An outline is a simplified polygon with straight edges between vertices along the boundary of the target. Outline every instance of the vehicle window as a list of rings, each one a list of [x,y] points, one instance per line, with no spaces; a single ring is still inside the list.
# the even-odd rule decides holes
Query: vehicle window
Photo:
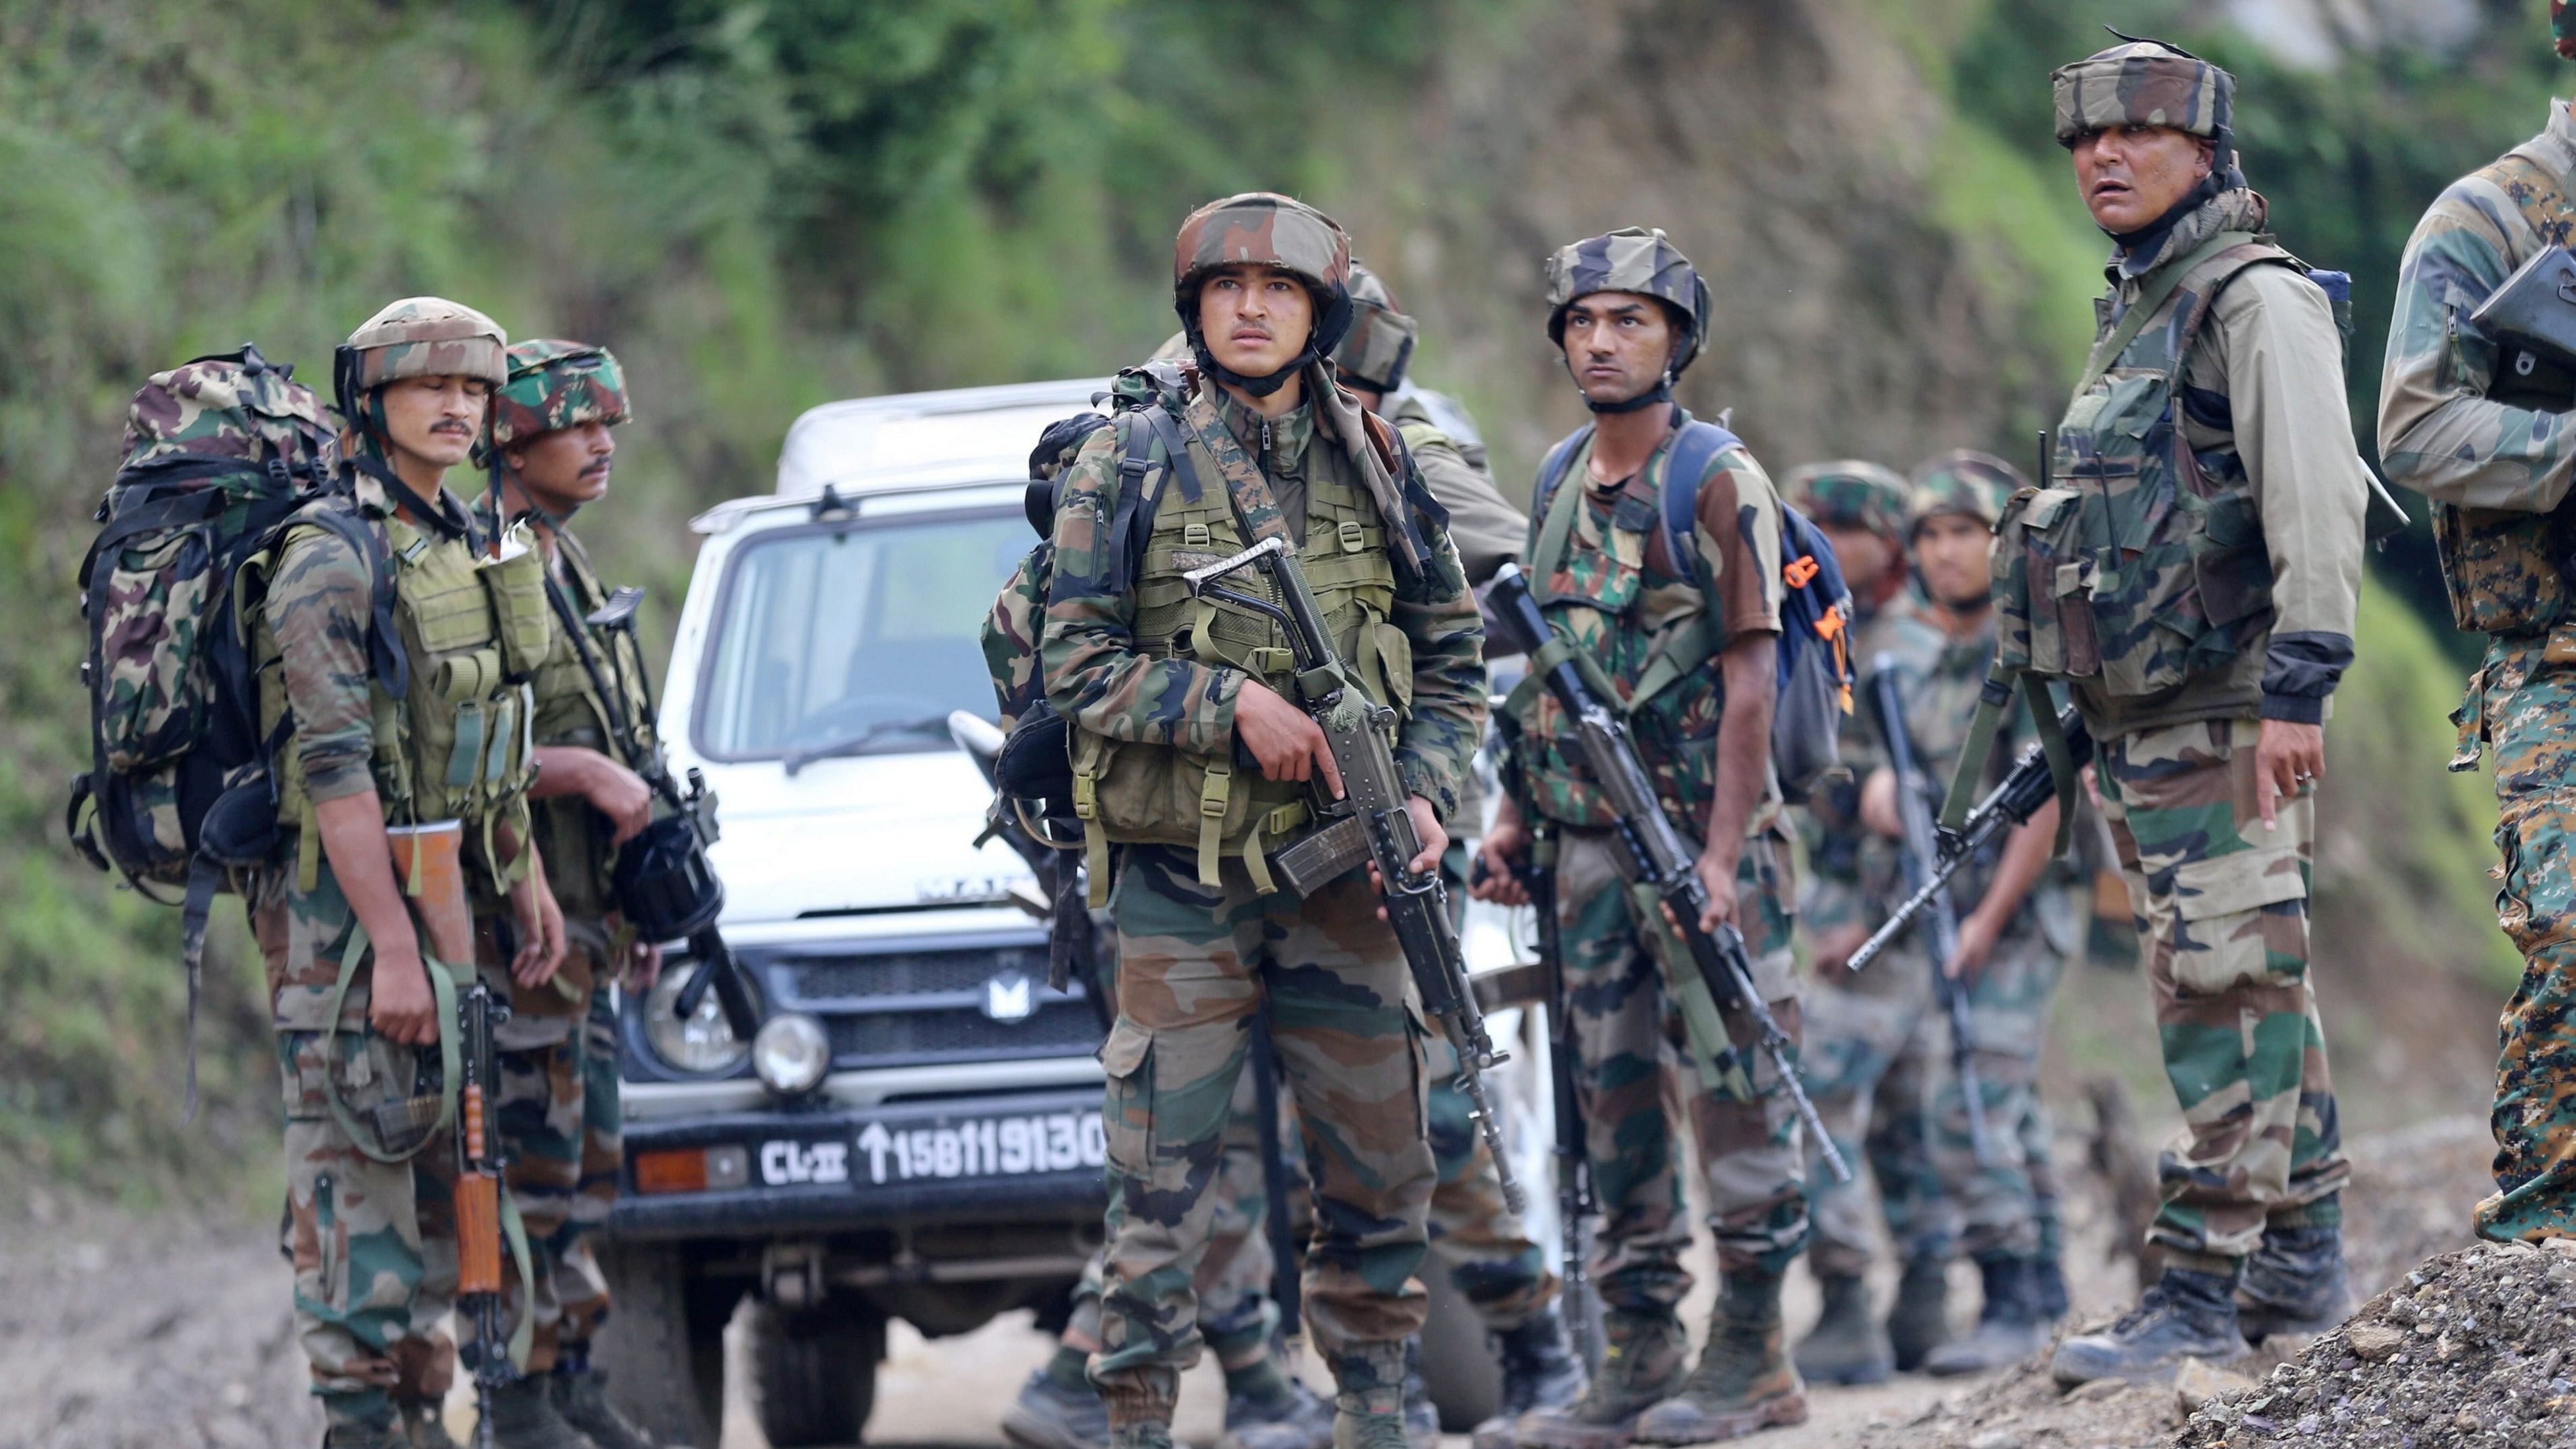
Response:
[[[1020,512],[926,515],[845,527],[786,530],[744,546],[732,559],[694,725],[698,748],[711,759],[808,757],[950,748],[945,718],[957,709],[994,719],[997,707],[977,635],[998,590],[1033,541]]]

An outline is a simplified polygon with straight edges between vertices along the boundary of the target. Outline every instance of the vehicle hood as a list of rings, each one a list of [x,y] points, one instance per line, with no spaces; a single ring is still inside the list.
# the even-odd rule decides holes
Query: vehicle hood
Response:
[[[993,792],[965,754],[949,750],[865,756],[809,763],[791,779],[777,761],[704,765],[709,783],[718,793],[720,837],[710,854],[726,888],[725,924],[736,925],[820,915],[988,903],[1007,899],[1014,883],[1034,887],[1034,877],[1017,854],[998,840],[976,847]]]

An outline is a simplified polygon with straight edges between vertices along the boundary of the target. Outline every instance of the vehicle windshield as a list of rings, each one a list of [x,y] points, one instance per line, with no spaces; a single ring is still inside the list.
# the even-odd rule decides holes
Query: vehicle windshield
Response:
[[[958,709],[992,720],[997,707],[977,634],[998,590],[1034,540],[1020,511],[977,511],[782,530],[744,545],[731,562],[694,725],[698,748],[711,760],[785,757],[793,766],[841,755],[949,749],[946,716]]]

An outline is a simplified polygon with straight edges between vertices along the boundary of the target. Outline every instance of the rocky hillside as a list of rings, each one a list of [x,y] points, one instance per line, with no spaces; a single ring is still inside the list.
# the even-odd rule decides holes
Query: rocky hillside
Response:
[[[1477,407],[1513,480],[1577,413],[1539,328],[1537,261],[1557,241],[1626,222],[1665,226],[1712,277],[1716,341],[1683,390],[1694,410],[1724,410],[1774,465],[1856,453],[1899,465],[1965,443],[2024,457],[2079,360],[2098,252],[2046,137],[2045,69],[2096,44],[2088,5],[2042,0],[1773,0],[1722,7],[1671,0],[1192,3],[1188,0],[826,0],[769,8],[715,0],[471,0],[458,4],[92,0],[0,9],[0,356],[0,614],[19,623],[0,659],[0,1182],[40,1175],[149,1195],[210,1162],[266,1162],[270,1080],[255,972],[233,927],[208,1007],[209,1122],[178,1131],[176,921],[73,863],[61,841],[62,784],[83,756],[70,578],[114,456],[119,408],[142,373],[248,337],[319,376],[335,339],[386,297],[439,290],[485,305],[516,333],[605,340],[629,363],[641,412],[619,467],[620,500],[589,528],[611,570],[672,598],[689,565],[688,512],[766,484],[778,437],[801,407],[852,393],[1106,371],[1169,330],[1164,248],[1188,204],[1243,186],[1295,190],[1338,214],[1426,324],[1420,374]],[[2439,769],[2459,669],[2416,615],[2421,577],[2400,566],[2374,595],[2353,687],[2334,728],[2336,769],[2373,787],[2338,805],[2319,880],[2354,1022],[2420,1022],[2373,1063],[2472,1090],[2502,965],[2484,895],[2486,804]],[[2123,5],[2136,25],[2174,23],[2284,98],[2245,144],[2294,244],[2363,277],[2355,375],[2371,377],[2396,244],[2433,186],[2536,126],[2547,84],[2528,17],[2496,0],[2462,41],[2409,37],[2289,63],[2226,27],[2227,6]]]

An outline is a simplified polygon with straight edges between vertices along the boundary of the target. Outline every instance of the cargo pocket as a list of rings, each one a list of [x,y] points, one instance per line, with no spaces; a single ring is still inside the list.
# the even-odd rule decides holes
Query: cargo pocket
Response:
[[[1123,1177],[1142,1181],[1150,1174],[1152,1138],[1152,1031],[1123,1018],[1115,1023],[1099,1055],[1106,1079],[1104,1119],[1107,1161]]]
[[[2176,923],[2172,970],[2177,988],[2188,993],[2215,993],[2243,984],[2276,984],[2303,976],[2309,950],[2307,913],[2270,908],[2307,899],[2309,889],[2295,847],[2283,846],[2187,862],[2175,868],[2174,879]]]
[[[2571,877],[2563,807],[2553,799],[2539,799],[2509,805],[2502,814],[2495,836],[2501,861],[2501,883],[2496,902],[2499,924],[2518,951],[2527,955],[2562,944],[2575,937],[2576,877]]]

